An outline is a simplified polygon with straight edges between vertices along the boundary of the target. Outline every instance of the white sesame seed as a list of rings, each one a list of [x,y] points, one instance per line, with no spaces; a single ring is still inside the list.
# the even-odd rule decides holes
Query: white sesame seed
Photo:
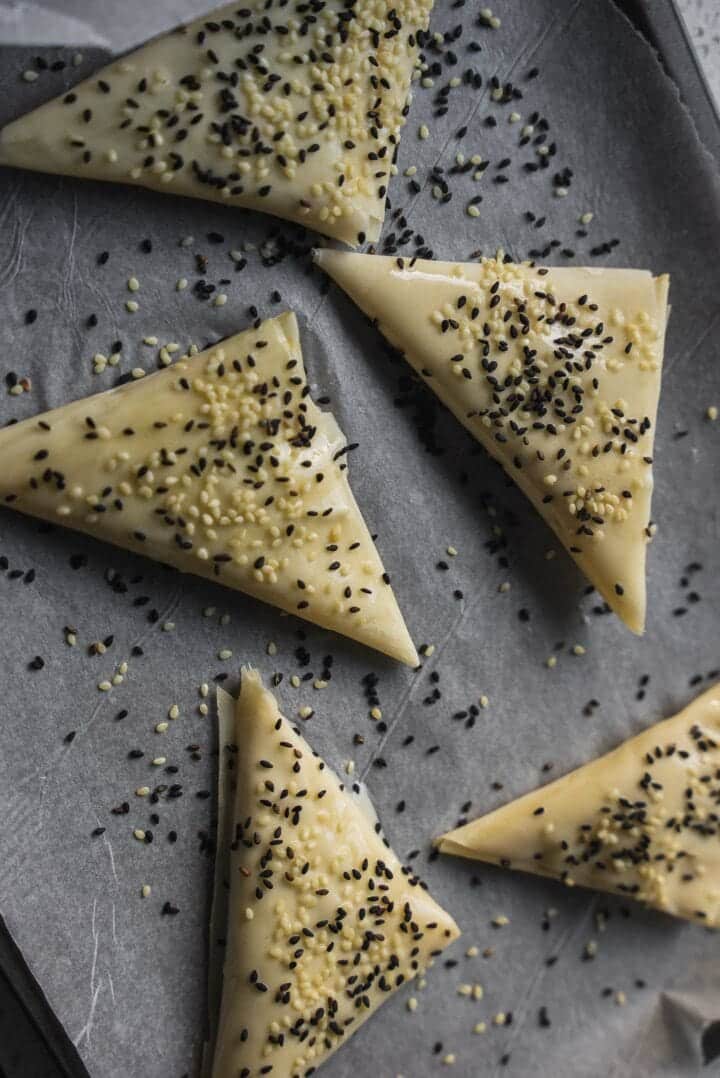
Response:
[[[435,644],[426,644],[421,646],[420,653],[424,656],[429,658],[434,654],[435,650]]]
[[[416,1011],[418,1007],[418,1002],[417,998],[413,996],[408,999],[407,1004],[407,1008],[412,1014]]]
[[[135,828],[133,831],[133,837],[137,840],[143,842],[146,837],[146,833],[143,829],[139,828]]]
[[[492,920],[492,925],[495,927],[504,927],[510,923],[510,919],[506,915],[502,914],[497,914]]]
[[[213,299],[213,306],[218,307],[224,306],[227,302],[228,296],[224,293],[220,293]]]
[[[425,140],[429,138],[429,133],[430,135],[429,129],[426,124],[422,124],[419,129],[418,135],[421,140]]]
[[[579,218],[579,222],[583,225],[587,225],[593,220],[594,214],[588,211],[583,213]]]
[[[277,653],[277,645],[271,641],[266,645],[266,651],[269,656],[275,656]]]
[[[158,756],[151,760],[152,766],[159,767],[165,765],[168,759],[164,756]]]
[[[503,581],[498,587],[498,593],[506,593],[510,591],[512,585],[507,581]]]
[[[478,946],[472,945],[466,950],[466,956],[470,958],[478,956],[479,951]]]
[[[192,235],[188,235],[179,240],[179,246],[186,248],[192,246],[195,241],[194,237]]]
[[[148,898],[151,893],[151,886],[147,884],[143,884],[141,888],[141,898]]]
[[[615,993],[614,999],[617,1006],[623,1006],[627,1003],[627,998],[625,992],[620,990]]]
[[[509,116],[509,123],[513,124],[519,122],[521,118],[521,114],[516,111],[512,111]]]
[[[451,557],[455,557],[458,553],[457,549],[453,546],[448,546],[446,549],[446,553]]]
[[[139,280],[135,276],[131,276],[127,282],[127,287],[130,292],[134,293],[138,291],[140,287]]]
[[[174,720],[178,719],[179,715],[179,708],[177,704],[174,704],[169,707],[168,714],[169,719]]]
[[[348,776],[352,776],[355,772],[355,768],[356,766],[354,760],[349,760],[345,762],[344,767],[345,772]]]
[[[22,77],[25,81],[29,83],[33,82],[37,80],[39,76],[37,72],[33,70],[29,69],[23,72]]]
[[[586,648],[579,644],[575,644],[572,649],[572,653],[576,656],[581,656],[586,654]]]
[[[407,167],[404,171],[404,175],[407,177],[411,177],[417,174],[417,167],[414,165],[412,165]]]
[[[188,288],[188,280],[184,277],[180,277],[177,281],[175,286],[177,291],[182,291]]]
[[[300,679],[298,675],[292,675],[290,679],[290,684],[291,682],[292,687],[297,688],[299,687],[301,683]]]
[[[150,793],[150,787],[146,786],[142,786],[137,788],[136,788],[135,792],[136,796],[141,797],[147,797]]]
[[[561,198],[568,196],[568,188],[563,186],[558,186],[554,188],[554,193],[556,197]]]
[[[158,343],[158,339],[155,335],[151,335],[143,338],[143,344],[155,347]]]
[[[473,1034],[482,1034],[486,1031],[486,1027],[487,1029],[486,1023],[481,1021],[477,1023],[473,1028]]]
[[[209,606],[202,609],[202,613],[204,617],[212,617],[215,613],[217,609],[213,606]]]
[[[218,659],[222,661],[226,661],[232,657],[232,650],[228,648],[223,648],[218,651]]]
[[[379,706],[375,706],[369,711],[370,718],[376,721],[380,720],[382,717],[382,711]]]
[[[310,718],[313,714],[313,709],[307,705],[303,705],[298,711],[299,718],[306,719]]]
[[[718,408],[713,405],[709,405],[706,412],[707,419],[713,422],[718,419]]]
[[[489,700],[488,696],[483,694],[479,699],[479,704],[482,709],[487,709],[489,705]]]
[[[461,84],[461,78],[457,76],[453,76],[449,81],[450,88],[458,88]]]
[[[107,692],[111,691],[112,687],[111,681],[104,680],[97,684],[98,689],[103,692]]]
[[[253,920],[254,916],[254,910],[250,907],[245,908],[245,919],[249,921]]]
[[[143,368],[139,367],[134,367],[131,372],[133,379],[138,380],[145,376],[146,372]]]
[[[169,727],[169,723],[165,721],[160,721],[155,726],[155,733],[163,733],[167,731]]]
[[[83,61],[83,54],[77,51],[73,56],[71,62],[73,67],[77,67],[81,65]]]
[[[172,621],[165,621],[161,627],[163,632],[172,632],[175,628],[175,623]]]
[[[473,203],[469,203],[466,210],[467,215],[473,218],[478,218],[480,215],[480,210],[478,206]]]
[[[139,309],[139,304],[134,300],[128,300],[125,304],[125,309],[130,313],[136,313]]]
[[[231,618],[229,614],[223,613],[219,619],[219,623],[221,626],[225,626],[230,623]]]
[[[202,682],[199,688],[199,693],[201,697],[206,698],[209,693],[209,686],[207,682]]]
[[[198,705],[198,711],[200,715],[205,716],[209,713],[209,709],[207,704],[203,702]]]
[[[447,1053],[443,1058],[443,1064],[448,1065],[453,1065],[456,1061],[456,1056],[452,1053]]]
[[[557,657],[551,654],[546,661],[546,666],[551,669],[555,668],[557,664]]]

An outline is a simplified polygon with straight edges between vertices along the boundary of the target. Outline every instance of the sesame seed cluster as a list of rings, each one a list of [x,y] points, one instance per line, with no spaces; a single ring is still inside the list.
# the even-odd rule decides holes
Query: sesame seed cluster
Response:
[[[646,273],[624,279],[622,271],[606,271],[607,276],[586,270],[550,270],[531,263],[514,264],[503,258],[485,258],[476,263],[458,263],[317,251],[315,260],[348,291],[441,399],[498,460],[545,517],[602,594],[636,632],[642,630],[644,618],[644,547],[651,535],[652,453],[666,319],[665,281],[654,282]],[[411,299],[420,316],[409,324],[402,313]]]
[[[311,400],[294,316],[286,313],[154,375],[0,431],[0,446],[11,446],[1,486],[4,504],[104,538],[188,571],[205,575],[415,663],[416,655],[395,602],[387,575],[353,498],[346,476],[348,445],[331,415],[321,412]]]
[[[300,2],[253,0],[243,5],[229,4],[113,63],[33,115],[34,139],[11,124],[4,132],[2,158],[29,167],[138,184],[166,191],[256,208],[300,223],[353,244],[379,236],[394,157],[405,118],[410,81],[432,5],[431,0],[352,0],[304,0]]]
[[[437,954],[459,934],[454,922],[431,898],[415,872],[402,866],[367,807],[345,788],[278,710],[276,702],[254,672],[245,671],[236,715],[235,748],[229,755],[237,781],[229,869],[231,911],[225,970],[225,988],[213,1072],[248,1078],[270,1073],[307,1078],[394,990],[423,971]],[[227,992],[229,978],[237,992]]]
[[[720,852],[720,687],[714,686],[673,718],[658,723],[609,754],[586,765],[555,782],[449,834],[439,841],[442,850],[558,878],[568,886],[586,886],[633,898],[657,909],[710,926],[720,925]]]

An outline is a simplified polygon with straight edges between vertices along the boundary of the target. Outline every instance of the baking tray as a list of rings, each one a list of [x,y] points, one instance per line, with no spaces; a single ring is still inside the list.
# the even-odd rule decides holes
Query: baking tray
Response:
[[[640,0],[615,0],[616,5],[656,51],[666,71],[677,87],[682,101],[689,111],[705,148],[720,159],[720,122],[715,104],[686,33],[683,22],[673,3],[644,2]],[[0,992],[12,990],[42,1048],[43,1062],[43,1078],[57,1074],[63,1078],[88,1078],[88,1073],[73,1045],[47,1003],[42,991],[24,962],[4,923],[0,917]],[[22,1057],[22,1048],[17,1044],[0,1043],[0,1076],[12,1057],[13,1071],[7,1071],[7,1078],[28,1078],[30,1071],[19,1070],[17,1060]],[[704,1062],[708,1063],[720,1056],[720,1022],[705,1029],[702,1044]]]

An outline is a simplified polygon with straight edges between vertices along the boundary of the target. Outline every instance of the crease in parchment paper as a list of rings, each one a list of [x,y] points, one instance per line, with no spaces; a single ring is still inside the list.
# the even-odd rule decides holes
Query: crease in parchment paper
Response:
[[[89,991],[89,1005],[85,1022],[81,1029],[73,1039],[73,1043],[78,1050],[85,1042],[89,1048],[91,1041],[97,1007],[104,988],[108,988],[114,1002],[114,987],[109,969],[98,973],[98,964],[101,946],[101,931],[98,921],[98,900],[94,897],[92,908],[91,920],[92,954],[90,966]],[[114,938],[114,916],[115,908],[113,903],[111,913],[113,927],[112,932]]]
[[[110,42],[88,21],[81,20],[56,10],[28,0],[0,0],[0,42],[5,45],[17,45],[90,46],[110,48]]]
[[[643,43],[658,70],[671,88],[681,109],[692,128],[699,146],[706,157],[708,165],[717,171],[718,164],[716,156],[706,145],[697,128],[693,114],[682,95],[680,88],[667,70],[654,46],[650,43],[632,22],[625,11],[613,0],[608,0],[616,12],[627,26],[628,31],[635,35],[637,39]]]

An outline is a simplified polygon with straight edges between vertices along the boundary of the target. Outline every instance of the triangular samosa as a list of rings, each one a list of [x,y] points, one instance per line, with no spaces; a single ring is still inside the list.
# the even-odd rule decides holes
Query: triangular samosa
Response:
[[[547,268],[488,259],[470,264],[363,255],[320,249],[315,260],[349,294],[464,425],[502,465],[536,507],[606,601],[634,632],[643,632],[645,619],[645,559],[650,530],[653,447],[667,313],[668,277],[653,278],[648,272],[616,269]]]
[[[228,871],[228,918],[220,1014],[215,1039],[213,1078],[244,1078],[267,1074],[285,1078],[305,1078],[343,1044],[392,992],[424,970],[459,933],[454,921],[433,899],[411,869],[403,867],[385,839],[365,796],[349,792],[279,711],[274,696],[263,688],[255,671],[244,671],[236,712],[233,753],[236,780]]]
[[[419,47],[428,22],[433,0],[380,0],[371,4],[343,2],[269,4],[264,0],[225,6],[116,60],[69,91],[8,125],[0,134],[0,164],[101,180],[114,181],[256,209],[298,222],[352,245],[378,238],[383,223],[387,191]]]
[[[720,927],[720,688],[717,684],[672,718],[658,723],[610,752],[559,779],[441,837],[437,844],[441,851],[559,879],[566,884],[587,887],[637,899],[648,906],[713,927]]]
[[[0,504],[78,530],[243,591],[294,614],[362,642],[408,664],[417,666],[417,657],[379,557],[347,481],[346,441],[331,414],[321,412],[310,398],[295,316],[288,312],[154,374],[0,430]]]

